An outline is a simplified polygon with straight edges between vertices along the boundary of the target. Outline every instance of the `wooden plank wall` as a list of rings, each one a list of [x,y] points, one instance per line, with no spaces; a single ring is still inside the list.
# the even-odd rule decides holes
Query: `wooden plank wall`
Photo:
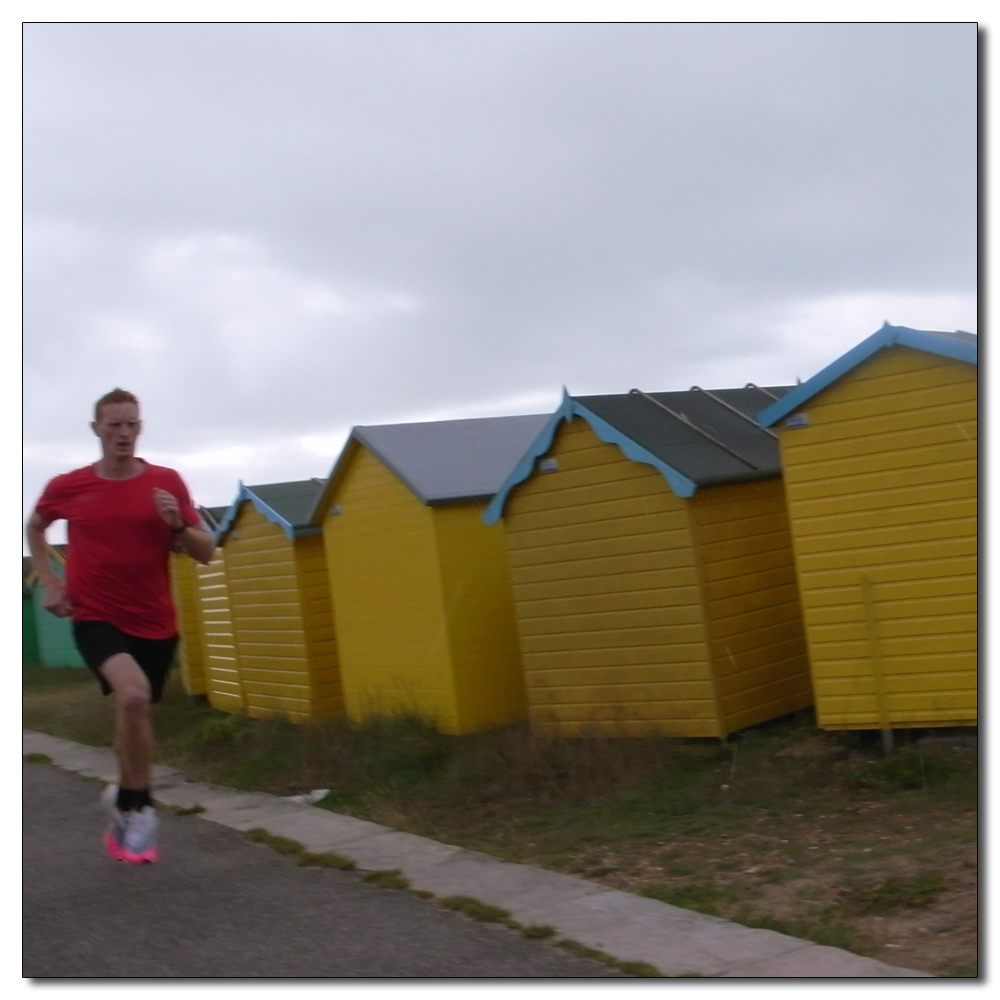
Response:
[[[200,619],[200,603],[198,591],[197,563],[187,554],[174,552],[170,558],[170,572],[173,594],[177,613],[180,642],[178,653],[179,667],[184,689],[188,695],[205,695],[207,690],[202,623]]]
[[[279,714],[301,722],[313,715],[311,676],[302,603],[292,541],[288,539],[280,527],[268,521],[248,501],[243,503],[224,542],[230,602],[246,715],[261,718]]]
[[[803,406],[810,426],[780,431],[795,549],[820,726],[828,728],[872,728],[975,724],[977,711],[977,368],[900,346],[879,353]]]
[[[807,707],[812,703],[812,692],[787,510],[782,481],[777,479],[698,490],[690,503],[708,623],[713,671],[726,733]]]
[[[672,493],[660,473],[650,466],[627,459],[615,446],[600,441],[582,418],[560,425],[548,456],[559,462],[557,472],[535,474],[512,491],[505,514],[509,555],[532,726],[571,736],[594,731],[625,735],[721,736],[712,679],[691,527],[686,502]]]
[[[433,515],[376,457],[363,447],[358,447],[330,503],[340,506],[342,513],[324,517],[323,529],[347,716],[358,721],[379,713],[418,713],[431,719],[446,733],[460,730]]]
[[[214,558],[209,564],[196,566],[205,661],[206,691],[210,704],[219,710],[240,713],[244,712],[244,705],[235,638],[232,623],[224,554],[222,549],[216,549]]]
[[[314,718],[344,713],[344,700],[338,658],[328,572],[322,534],[317,534],[296,538],[295,547],[297,581],[301,601],[307,658],[309,670],[311,712]]]
[[[517,631],[503,522],[487,526],[481,520],[485,502],[444,505],[432,508],[449,639],[457,719],[457,732],[469,732],[527,718],[524,676]]]

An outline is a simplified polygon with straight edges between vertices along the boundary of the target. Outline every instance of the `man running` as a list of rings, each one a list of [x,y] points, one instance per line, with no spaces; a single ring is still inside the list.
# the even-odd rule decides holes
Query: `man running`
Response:
[[[101,796],[113,820],[105,836],[105,847],[116,859],[137,864],[157,860],[156,833],[158,822],[150,796],[153,744],[151,705],[160,701],[178,641],[175,612],[170,591],[169,558],[171,550],[183,551],[204,564],[212,559],[215,540],[201,524],[184,482],[174,470],[149,464],[134,454],[141,428],[138,399],[126,390],[114,389],[97,401],[92,428],[101,445],[101,457],[95,464],[55,477],[47,485],[27,524],[27,538],[33,565],[43,589],[43,606],[55,615],[72,618],[75,642],[88,666],[95,673],[105,695],[114,694],[114,748],[119,767],[119,785],[110,785]],[[45,534],[49,525],[60,518],[69,522],[65,584],[57,577],[50,562]]]

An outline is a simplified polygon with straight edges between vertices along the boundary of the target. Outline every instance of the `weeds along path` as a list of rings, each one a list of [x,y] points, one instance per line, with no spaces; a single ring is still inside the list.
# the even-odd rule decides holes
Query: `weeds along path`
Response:
[[[493,855],[573,874],[685,907],[776,930],[942,976],[977,975],[977,749],[974,730],[900,734],[901,747],[884,759],[876,735],[819,732],[807,712],[743,732],[726,744],[655,739],[560,739],[535,736],[520,726],[464,737],[445,737],[418,719],[389,717],[358,728],[341,723],[301,726],[220,713],[187,699],[177,685],[169,690],[156,720],[160,762],[184,770],[194,779],[287,796],[329,787],[324,807]],[[111,724],[107,707],[84,671],[25,670],[24,725],[85,744],[109,745]]]

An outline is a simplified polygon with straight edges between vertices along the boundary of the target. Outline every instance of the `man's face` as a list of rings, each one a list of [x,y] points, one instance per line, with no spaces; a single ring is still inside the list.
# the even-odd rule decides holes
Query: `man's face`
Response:
[[[111,458],[131,458],[134,454],[136,441],[141,430],[138,407],[133,402],[104,404],[101,409],[100,420],[91,423],[92,428],[101,441],[103,456]]]

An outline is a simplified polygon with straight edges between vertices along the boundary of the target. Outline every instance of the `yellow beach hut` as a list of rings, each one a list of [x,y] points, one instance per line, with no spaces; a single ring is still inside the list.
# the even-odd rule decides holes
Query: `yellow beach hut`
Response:
[[[307,523],[307,516],[322,488],[322,480],[311,480],[240,487],[238,494],[218,526],[215,537],[222,553],[226,601],[219,600],[215,640],[221,662],[226,662],[225,614],[231,631],[233,678],[229,691],[234,708],[252,717],[284,716],[299,722],[342,712],[343,704],[327,572],[321,532]]]
[[[200,587],[200,565],[184,553],[176,552],[171,555],[170,567],[171,583],[177,615],[180,640],[177,657],[180,675],[185,692],[190,696],[206,696],[208,691],[206,668],[205,630],[202,615]],[[228,508],[210,508],[198,507],[202,524],[208,532],[214,532],[220,518]]]
[[[219,710],[245,715],[245,706],[230,605],[224,550],[217,545],[212,559],[208,565],[197,564],[195,570],[197,578],[198,618],[204,667],[206,695],[210,705]],[[217,532],[219,524],[228,511],[228,508],[210,508],[213,534]]]
[[[543,415],[506,417],[360,427],[354,428],[313,510],[310,522],[323,529],[347,716],[358,721],[375,714],[415,713],[431,720],[444,733],[461,734],[525,717],[524,690],[502,526],[485,526],[480,519],[485,505],[546,419]]]
[[[562,734],[657,735],[720,738],[735,730],[798,710],[811,704],[808,669],[776,439],[752,420],[761,405],[788,390],[746,388],[571,397],[567,395],[494,497],[483,518],[488,523],[505,522],[531,723],[538,730]]]
[[[819,726],[828,729],[880,729],[889,743],[892,729],[971,725],[977,722],[977,338],[974,334],[930,332],[888,325],[758,414],[761,425],[778,427]]]

